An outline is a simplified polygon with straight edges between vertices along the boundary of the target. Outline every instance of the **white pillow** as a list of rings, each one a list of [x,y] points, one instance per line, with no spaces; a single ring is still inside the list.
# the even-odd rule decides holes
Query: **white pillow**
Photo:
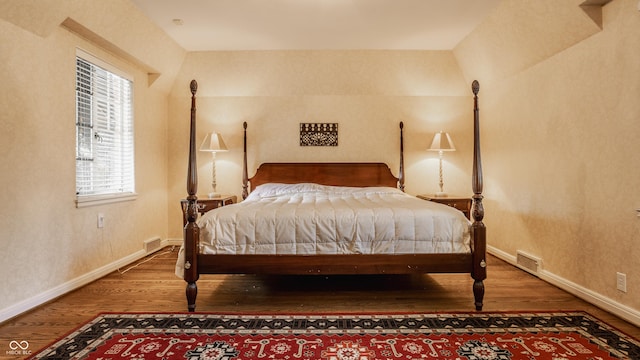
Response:
[[[286,184],[280,183],[268,183],[256,187],[247,198],[246,200],[258,200],[264,198],[284,195],[304,193],[320,193],[336,195],[345,194],[363,195],[376,194],[405,194],[398,189],[389,187],[356,187],[330,186],[311,183]]]
[[[292,194],[304,192],[319,192],[321,185],[310,183],[289,184],[277,183],[267,183],[257,186],[250,194],[246,200],[255,200],[267,197],[273,197],[288,194]]]

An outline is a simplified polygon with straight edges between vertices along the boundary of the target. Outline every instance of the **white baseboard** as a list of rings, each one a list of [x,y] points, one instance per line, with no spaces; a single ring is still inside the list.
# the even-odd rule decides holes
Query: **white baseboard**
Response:
[[[35,308],[92,282],[142,258],[157,250],[148,253],[142,249],[127,256],[89,272],[67,282],[8,307],[0,310],[0,324],[8,320]],[[160,249],[165,247],[174,245],[181,246],[182,240],[177,243],[172,240],[163,240]]]
[[[23,301],[0,310],[0,324],[23,313],[81,287],[148,255],[143,249],[134,253],[53,288]],[[556,275],[543,269],[538,274],[539,278],[547,282],[613,314],[635,325],[640,327],[640,311],[634,309]],[[491,246],[487,246],[488,252],[506,262],[516,266],[516,257]],[[164,239],[161,248],[168,246],[182,246],[183,239]]]
[[[163,247],[170,246],[178,246],[176,247],[182,246],[183,242],[183,239],[181,238],[177,238],[175,239],[165,239],[163,242]]]
[[[621,318],[637,326],[640,326],[640,311],[636,310],[575,283],[572,282],[546,270],[542,269],[536,275],[541,279],[563,290],[596,306]],[[512,265],[519,267],[516,262],[516,257],[503,251],[491,246],[487,246],[487,252]]]

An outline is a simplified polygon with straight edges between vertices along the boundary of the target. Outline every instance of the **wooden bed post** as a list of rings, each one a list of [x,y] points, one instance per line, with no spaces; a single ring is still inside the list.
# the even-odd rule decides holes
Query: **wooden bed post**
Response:
[[[243,200],[247,198],[248,194],[248,181],[247,158],[247,124],[246,120],[243,124],[244,133],[243,138],[243,172],[242,179],[243,183],[242,188],[243,188],[242,195]]]
[[[196,282],[199,276],[197,260],[199,249],[198,245],[199,239],[199,226],[195,223],[197,216],[197,189],[198,181],[196,151],[196,104],[195,95],[197,91],[197,82],[193,79],[190,84],[190,89],[192,94],[191,103],[190,138],[187,183],[187,223],[184,228],[184,249],[185,253],[184,274],[184,279],[187,283],[186,292],[189,313],[195,311],[195,304],[197,293],[197,287]]]
[[[400,163],[398,179],[398,188],[402,191],[404,192],[405,185],[404,172],[404,156],[403,158],[404,146],[403,131],[404,125],[402,121],[399,123],[400,131]]]
[[[477,310],[482,310],[484,293],[485,292],[483,281],[486,277],[486,227],[482,221],[484,217],[484,210],[482,202],[483,181],[480,146],[479,111],[478,102],[479,82],[475,79],[472,84],[472,89],[474,96],[474,152],[472,182],[473,196],[472,215],[473,221],[471,229],[473,252],[473,263],[472,276],[474,280],[473,289],[475,300],[475,305]]]

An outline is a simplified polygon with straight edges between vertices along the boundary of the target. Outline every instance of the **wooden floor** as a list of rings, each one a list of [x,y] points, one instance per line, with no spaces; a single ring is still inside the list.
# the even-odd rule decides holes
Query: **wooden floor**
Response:
[[[473,311],[472,280],[467,274],[449,275],[395,276],[390,275],[372,276],[308,276],[203,275],[198,282],[197,310],[204,312],[290,313],[329,312],[428,312]],[[11,358],[6,355],[10,341],[28,341],[30,350],[35,351],[49,344],[102,312],[186,312],[185,283],[173,274],[177,251],[166,248],[149,257],[21,316],[0,324],[0,358]],[[529,311],[583,310],[640,340],[640,329],[609,314],[494,257],[489,257],[488,278],[485,282],[486,289],[484,312]]]

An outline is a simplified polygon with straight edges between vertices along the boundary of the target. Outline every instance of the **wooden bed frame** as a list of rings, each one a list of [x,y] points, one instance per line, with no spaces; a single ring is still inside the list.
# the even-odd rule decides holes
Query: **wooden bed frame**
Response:
[[[196,102],[197,82],[192,80],[190,86],[192,94],[190,136],[187,188],[186,224],[184,228],[184,247],[185,253],[184,278],[187,283],[186,294],[189,312],[194,312],[197,293],[197,282],[200,274],[302,274],[317,275],[340,274],[399,274],[422,273],[469,273],[474,280],[473,289],[476,310],[482,310],[484,293],[483,281],[486,277],[486,228],[482,221],[484,216],[482,189],[483,185],[479,138],[478,81],[473,81],[472,88],[474,99],[474,149],[472,182],[473,196],[471,236],[471,254],[463,254],[347,255],[208,255],[199,253],[199,228],[195,221],[197,217]],[[348,186],[389,186],[404,189],[403,148],[403,124],[400,123],[401,153],[399,178],[392,175],[387,165],[380,163],[266,163],[259,166],[255,176],[249,179],[247,173],[246,121],[244,132],[243,198],[247,197],[249,182],[252,188],[267,182],[294,183],[303,182],[314,182],[327,185]]]

